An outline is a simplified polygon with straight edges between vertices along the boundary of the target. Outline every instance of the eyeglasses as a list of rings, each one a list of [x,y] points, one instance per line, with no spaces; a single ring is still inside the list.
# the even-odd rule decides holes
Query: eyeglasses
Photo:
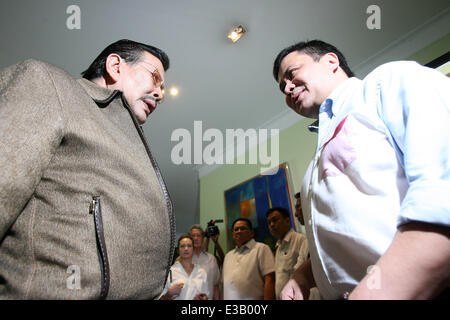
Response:
[[[249,228],[244,226],[240,227],[235,227],[233,230],[233,232],[237,232],[241,230],[241,231],[245,231],[250,229]]]
[[[162,95],[161,100],[157,103],[162,103],[164,99],[165,91],[164,84],[164,80],[158,70],[155,66],[147,62],[142,61],[141,63],[140,61],[140,65],[149,72],[151,73],[153,82],[156,88],[160,87],[161,89]]]

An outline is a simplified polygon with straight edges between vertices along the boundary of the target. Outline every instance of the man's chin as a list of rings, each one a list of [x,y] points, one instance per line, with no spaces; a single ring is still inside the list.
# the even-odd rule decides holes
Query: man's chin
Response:
[[[147,110],[141,110],[141,112],[140,113],[136,115],[136,117],[140,125],[143,125],[147,120],[150,117],[151,113],[152,112],[148,112],[147,114]]]
[[[301,105],[298,109],[294,110],[300,115],[304,117],[314,119],[318,119],[318,112],[319,111],[315,112],[314,107],[309,107]]]
[[[147,117],[143,118],[144,117],[141,117],[137,118],[137,121],[139,124],[140,125],[146,124],[145,123],[147,119]]]

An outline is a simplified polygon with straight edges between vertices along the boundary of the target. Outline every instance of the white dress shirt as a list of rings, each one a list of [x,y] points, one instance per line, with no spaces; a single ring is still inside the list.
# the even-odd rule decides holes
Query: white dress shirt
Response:
[[[194,264],[194,268],[190,274],[188,275],[179,261],[176,261],[171,267],[169,275],[164,289],[161,296],[165,294],[172,285],[178,283],[184,283],[183,289],[181,291],[179,296],[175,297],[174,301],[175,300],[192,300],[196,294],[204,293],[204,294],[208,295],[208,299],[211,299],[210,293],[208,289],[207,279],[207,275],[205,270],[198,266],[199,265]]]
[[[294,231],[292,228],[286,234],[283,239],[277,241],[277,248],[275,258],[275,288],[276,298],[278,299],[283,288],[291,277],[293,273],[301,264],[307,260],[308,256],[308,243],[305,235]]]
[[[223,272],[224,300],[262,300],[264,297],[264,276],[275,271],[274,266],[274,258],[270,248],[264,243],[257,242],[252,239],[238,249],[237,247],[226,254],[224,261]]]
[[[350,78],[333,91],[320,108],[318,143],[316,153],[306,173],[301,193],[314,276],[321,295],[326,299],[337,299],[345,292],[351,292],[366,274],[369,267],[375,264],[391,243],[399,225],[414,221],[450,226],[450,168],[449,164],[450,150],[450,80],[435,70],[423,67],[413,62],[392,62],[377,68],[363,80]]]
[[[203,251],[198,255],[194,252],[192,259],[192,263],[196,264],[207,272],[208,289],[211,295],[208,299],[213,299],[214,290],[214,286],[219,284],[220,277],[220,273],[216,258],[211,254],[207,252]]]

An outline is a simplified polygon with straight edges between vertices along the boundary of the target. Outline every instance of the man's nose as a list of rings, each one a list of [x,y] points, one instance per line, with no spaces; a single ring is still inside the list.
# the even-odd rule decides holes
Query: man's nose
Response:
[[[162,88],[160,87],[154,89],[151,95],[155,98],[156,101],[158,101],[162,100],[163,95],[162,90]]]
[[[294,85],[291,81],[287,80],[286,83],[285,88],[284,86],[284,91],[285,95],[289,95],[291,94],[293,89],[295,88],[295,83]]]

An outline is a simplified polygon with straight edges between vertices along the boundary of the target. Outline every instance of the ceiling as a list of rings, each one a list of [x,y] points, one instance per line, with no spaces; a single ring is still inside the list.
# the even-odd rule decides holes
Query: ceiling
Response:
[[[202,120],[203,129],[216,128],[223,132],[228,128],[284,128],[300,120],[299,116],[288,110],[271,74],[273,60],[281,49],[299,41],[318,38],[333,44],[342,50],[355,73],[361,77],[378,64],[391,60],[403,59],[450,33],[450,12],[448,0],[385,0],[221,0],[128,0],[65,1],[45,0],[2,0],[0,4],[0,68],[27,58],[37,58],[62,67],[77,78],[105,46],[119,39],[126,38],[155,45],[167,52],[171,60],[171,66],[166,75],[166,84],[178,86],[180,92],[177,98],[167,97],[144,126],[146,136],[162,171],[175,206],[178,232],[186,231],[188,226],[199,221],[199,172],[208,172],[208,167],[191,164],[175,165],[171,159],[171,150],[178,143],[170,141],[174,129],[185,128],[193,134],[194,121]],[[76,4],[81,8],[81,30],[67,30],[66,21],[70,15],[66,13],[67,6]],[[366,23],[370,15],[366,11],[371,4],[377,4],[381,10],[381,30],[368,30]],[[226,37],[226,33],[239,23],[249,31],[234,45]]]

